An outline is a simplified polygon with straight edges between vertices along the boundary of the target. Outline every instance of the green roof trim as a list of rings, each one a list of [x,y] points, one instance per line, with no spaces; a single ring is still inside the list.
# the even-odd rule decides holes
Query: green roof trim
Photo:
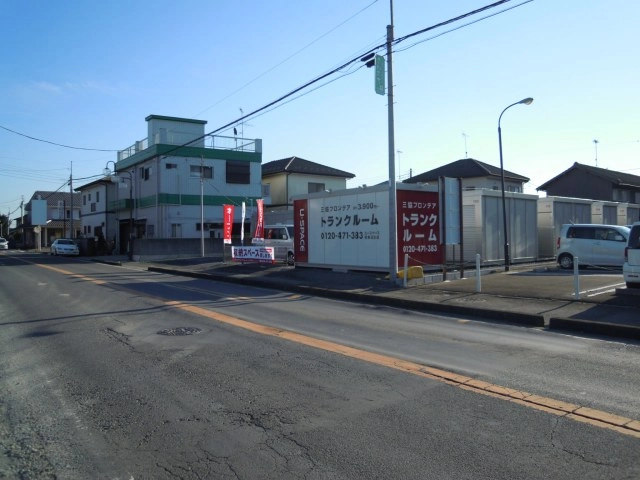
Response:
[[[147,122],[151,120],[161,120],[181,122],[186,123],[199,124],[203,125],[207,123],[207,121],[203,120],[191,119],[185,118],[157,115],[153,115],[153,114],[146,117],[145,119]]]
[[[146,149],[116,163],[116,170],[122,170],[143,162],[160,155],[171,157],[201,158],[225,160],[238,160],[258,163],[262,163],[262,156],[261,152],[252,152],[232,150],[170,145],[168,144],[155,144]]]
[[[230,204],[240,206],[243,201],[251,205],[255,205],[255,200],[259,199],[260,197],[229,196],[219,195],[204,195],[202,198],[203,205],[208,206],[221,206],[226,204]],[[201,199],[200,195],[177,194],[160,193],[158,197],[158,205],[179,205],[192,206],[201,204]]]
[[[156,199],[156,195],[152,195],[137,199],[133,199],[137,208],[149,208],[157,206],[191,206],[200,205],[201,201],[200,195],[160,193]],[[256,201],[262,197],[231,196],[217,195],[204,195],[202,201],[204,206],[219,206],[231,204],[237,206],[241,206],[243,201],[250,206],[256,206]],[[108,201],[108,209],[118,211],[131,209],[131,203],[129,199],[121,199],[114,201]]]

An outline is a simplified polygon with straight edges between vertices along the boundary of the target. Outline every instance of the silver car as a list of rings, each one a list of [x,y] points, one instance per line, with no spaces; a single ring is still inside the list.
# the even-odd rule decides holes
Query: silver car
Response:
[[[574,259],[578,258],[579,266],[586,267],[593,265],[621,268],[624,262],[624,252],[629,236],[629,229],[625,226],[594,224],[566,224],[561,227],[560,235],[557,240],[557,260],[560,267],[567,269],[573,267]]]
[[[50,251],[50,255],[71,255],[78,256],[80,252],[78,246],[73,240],[69,239],[57,239],[51,244]]]

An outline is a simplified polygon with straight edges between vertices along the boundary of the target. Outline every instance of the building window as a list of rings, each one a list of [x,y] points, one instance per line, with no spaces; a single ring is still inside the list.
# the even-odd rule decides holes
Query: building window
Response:
[[[262,187],[262,197],[270,197],[270,184],[263,184]]]
[[[175,163],[166,163],[165,165],[166,169],[177,169],[177,164]]]
[[[182,236],[181,228],[181,224],[171,224],[171,238],[181,238]]]
[[[92,204],[91,202],[90,211],[92,212],[96,212],[96,204],[94,201]]]
[[[86,195],[83,195],[83,205],[86,205],[86,201],[87,201]]]
[[[250,165],[248,162],[236,161],[226,161],[226,183],[231,184],[250,184]]]
[[[195,178],[199,178],[212,179],[213,177],[213,169],[211,166],[191,165],[190,168],[190,176]]]
[[[91,193],[88,193],[88,201],[91,202]]]
[[[154,238],[155,234],[155,230],[154,225],[146,225],[146,236],[149,238]]]
[[[323,183],[319,183],[309,182],[308,185],[308,193],[324,192],[325,190],[325,184]]]
[[[98,190],[96,193],[96,203],[99,203],[100,201],[100,193]]]
[[[631,192],[628,190],[616,188],[614,188],[613,191],[613,196],[612,200],[614,201],[623,202],[630,202],[631,200]]]
[[[204,231],[208,231],[215,227],[215,224],[209,222],[205,222],[204,225]],[[201,225],[200,223],[196,223],[196,229],[197,231],[201,231]]]

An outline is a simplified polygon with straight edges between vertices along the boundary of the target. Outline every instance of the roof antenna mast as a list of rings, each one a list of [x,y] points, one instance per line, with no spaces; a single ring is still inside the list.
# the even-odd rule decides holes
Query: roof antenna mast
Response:
[[[595,148],[595,165],[597,168],[598,164],[598,151],[597,146],[599,142],[597,139],[594,139],[593,141]]]
[[[465,149],[465,158],[470,158],[468,157],[467,146],[467,141],[468,135],[464,132],[462,132],[462,135],[464,139]]]

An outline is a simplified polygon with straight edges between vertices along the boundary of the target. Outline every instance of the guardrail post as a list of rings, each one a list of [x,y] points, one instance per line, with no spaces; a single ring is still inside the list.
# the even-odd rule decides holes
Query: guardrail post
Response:
[[[578,257],[574,257],[574,263],[573,261],[574,271],[574,292],[575,290],[574,296],[576,300],[580,300],[580,290],[579,269],[579,259]]]
[[[480,254],[476,254],[476,292],[479,293],[481,292],[481,280],[480,259]]]
[[[409,258],[408,254],[405,254],[404,261],[404,273],[403,277],[404,277],[403,281],[403,285],[406,289],[407,285],[408,271],[408,258]]]

